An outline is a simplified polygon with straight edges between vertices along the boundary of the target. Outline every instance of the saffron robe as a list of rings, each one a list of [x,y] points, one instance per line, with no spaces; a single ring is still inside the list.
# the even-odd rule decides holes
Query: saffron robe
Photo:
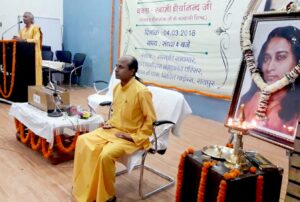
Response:
[[[111,119],[107,122],[114,128],[108,129],[99,128],[89,133],[79,136],[76,145],[74,162],[73,183],[73,196],[80,202],[88,202],[96,200],[98,202],[104,202],[115,196],[115,161],[119,158],[125,155],[130,154],[140,149],[145,149],[150,147],[149,137],[153,134],[153,123],[156,119],[156,117],[153,105],[151,92],[140,82],[133,78],[123,87],[119,83],[115,88],[113,92],[113,113]],[[116,133],[123,133],[130,134],[134,142],[128,141],[115,136]]]
[[[39,27],[35,25],[30,25],[29,29],[25,27],[21,30],[19,35],[21,39],[25,39],[26,41],[31,43],[35,43],[35,67],[36,81],[36,85],[42,85],[42,63],[41,44],[41,36],[40,27]]]

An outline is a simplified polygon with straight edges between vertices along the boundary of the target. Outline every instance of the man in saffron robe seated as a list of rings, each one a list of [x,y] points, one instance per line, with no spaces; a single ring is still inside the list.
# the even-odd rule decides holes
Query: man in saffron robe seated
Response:
[[[153,127],[152,123],[156,120],[156,117],[153,105],[151,92],[142,84],[136,76],[138,68],[138,61],[132,56],[127,55],[119,59],[115,69],[116,78],[122,81],[114,88],[113,95],[113,103],[112,107],[113,111],[112,117],[104,124],[99,128],[89,133],[79,136],[76,146],[75,153],[73,179],[73,194],[77,201],[82,202],[88,202],[92,201],[103,202],[116,200],[115,194],[116,194],[114,185],[115,181],[115,161],[119,158],[125,155],[130,154],[140,149],[145,149],[150,147],[149,137],[152,135]]]

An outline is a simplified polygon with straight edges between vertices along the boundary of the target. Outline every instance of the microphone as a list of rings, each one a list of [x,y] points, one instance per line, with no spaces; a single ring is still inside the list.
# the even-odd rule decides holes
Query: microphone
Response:
[[[17,25],[18,25],[24,21],[20,21],[14,24],[3,32],[2,35],[2,41],[3,39],[5,34]]]

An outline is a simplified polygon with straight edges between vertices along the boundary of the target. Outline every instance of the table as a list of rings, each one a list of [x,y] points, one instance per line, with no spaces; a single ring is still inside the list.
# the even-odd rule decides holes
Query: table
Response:
[[[256,184],[258,175],[262,175],[264,180],[263,181],[263,201],[268,202],[277,202],[279,201],[283,170],[279,168],[272,171],[265,172],[257,168],[257,172],[253,174],[249,172],[242,175],[236,178],[226,181],[227,183],[226,197],[225,202],[251,202],[255,201],[256,197]],[[197,201],[197,195],[200,181],[201,177],[201,172],[205,156],[203,155],[201,151],[197,151],[193,154],[188,154],[185,158],[183,175],[181,193],[181,202],[187,201],[192,202]],[[217,197],[219,189],[220,181],[224,179],[223,177],[224,173],[230,170],[224,166],[224,162],[220,159],[215,166],[211,167],[208,173],[207,177],[205,193],[205,201],[209,202],[213,202],[217,201]]]
[[[13,103],[10,109],[9,114],[15,118],[17,133],[17,139],[25,144],[35,150],[40,150],[45,158],[49,158],[54,165],[62,161],[72,159],[74,154],[75,144],[78,135],[82,134],[95,129],[105,120],[99,115],[94,114],[88,119],[81,119],[77,116],[70,117],[66,113],[61,117],[48,117],[47,113],[27,103]]]

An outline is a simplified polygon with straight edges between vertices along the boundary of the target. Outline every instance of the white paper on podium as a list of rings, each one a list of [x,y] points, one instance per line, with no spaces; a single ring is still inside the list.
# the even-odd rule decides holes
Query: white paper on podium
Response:
[[[45,67],[49,68],[54,70],[61,71],[63,70],[66,64],[63,62],[56,61],[42,60],[42,66]]]

